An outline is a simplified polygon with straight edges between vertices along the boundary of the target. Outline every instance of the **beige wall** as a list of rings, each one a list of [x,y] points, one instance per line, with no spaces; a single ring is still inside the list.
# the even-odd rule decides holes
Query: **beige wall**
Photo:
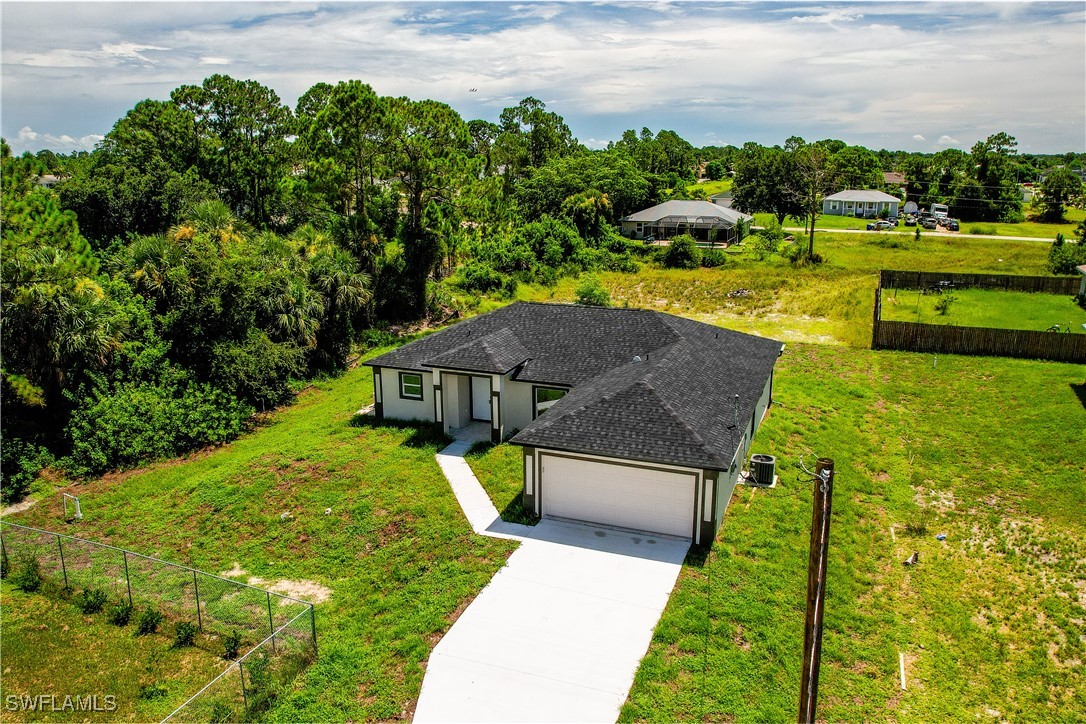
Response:
[[[433,375],[429,372],[421,372],[423,384],[423,399],[420,401],[401,398],[400,393],[399,374],[401,370],[389,368],[381,368],[381,379],[383,410],[384,416],[395,419],[434,421],[434,400]]]
[[[510,436],[514,430],[521,430],[532,421],[532,410],[534,403],[532,384],[506,380],[504,387],[502,418],[504,419],[505,435]]]

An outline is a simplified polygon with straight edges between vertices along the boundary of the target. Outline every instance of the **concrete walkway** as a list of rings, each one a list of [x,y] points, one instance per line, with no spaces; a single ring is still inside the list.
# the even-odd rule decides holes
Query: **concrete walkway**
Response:
[[[431,654],[415,714],[415,722],[499,721],[615,722],[659,618],[673,588],[690,541],[546,518],[534,527],[504,523],[463,458],[471,442],[456,442],[438,454],[438,460],[476,533],[523,541],[521,546],[457,620]]]

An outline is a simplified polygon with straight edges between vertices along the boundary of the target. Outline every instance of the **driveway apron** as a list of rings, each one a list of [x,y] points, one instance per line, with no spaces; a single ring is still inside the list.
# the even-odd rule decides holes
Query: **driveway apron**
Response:
[[[525,535],[501,535],[521,539],[523,543],[445,635],[431,654],[414,718],[419,722],[494,721],[615,722],[658,620],[674,586],[690,541],[554,519],[543,519],[535,528],[516,526]]]

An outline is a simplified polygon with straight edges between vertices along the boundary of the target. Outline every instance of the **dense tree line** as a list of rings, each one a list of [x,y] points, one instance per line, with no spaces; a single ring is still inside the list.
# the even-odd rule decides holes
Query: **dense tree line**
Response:
[[[1000,133],[966,153],[910,154],[850,147],[839,141],[696,148],[671,130],[629,130],[605,150],[589,151],[576,141],[562,117],[531,96],[501,112],[497,122],[464,119],[444,102],[381,96],[360,80],[312,86],[290,109],[272,88],[215,74],[198,85],[180,86],[165,100],[142,100],[116,123],[94,151],[63,156],[47,151],[15,157],[3,143],[2,330],[3,497],[17,497],[40,467],[55,461],[75,474],[91,474],[233,438],[254,413],[288,401],[298,382],[344,368],[352,346],[372,329],[446,313],[446,287],[510,295],[521,281],[553,285],[561,275],[604,269],[635,271],[648,250],[619,236],[616,224],[623,216],[667,199],[697,197],[686,189],[700,171],[715,179],[734,177],[737,207],[806,219],[816,215],[820,197],[838,185],[879,188],[884,170],[904,171],[908,195],[924,203],[950,200],[962,217],[1012,219],[1021,214],[1017,183],[1048,172],[1039,208],[1052,219],[1082,195],[1069,170],[1084,158],[1017,156],[1013,138]],[[725,259],[684,239],[659,260],[671,266],[718,265]],[[53,189],[38,182],[49,174],[59,178]]]

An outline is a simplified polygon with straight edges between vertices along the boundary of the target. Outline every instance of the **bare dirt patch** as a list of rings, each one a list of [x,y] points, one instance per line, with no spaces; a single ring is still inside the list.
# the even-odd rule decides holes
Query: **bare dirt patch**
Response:
[[[260,587],[272,592],[317,604],[327,601],[333,593],[331,589],[314,581],[284,579],[275,581],[267,580],[254,576],[247,576],[247,572],[241,568],[239,562],[234,562],[233,567],[219,574],[225,577],[239,579],[244,577],[249,585]]]

